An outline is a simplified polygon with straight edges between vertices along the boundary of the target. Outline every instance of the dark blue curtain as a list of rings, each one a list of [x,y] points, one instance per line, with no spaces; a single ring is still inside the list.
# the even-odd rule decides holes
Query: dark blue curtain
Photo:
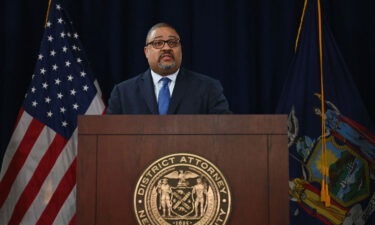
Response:
[[[106,101],[114,84],[134,76],[148,68],[143,52],[146,33],[153,24],[163,21],[175,26],[182,38],[183,48],[183,66],[219,79],[222,83],[233,113],[253,114],[274,113],[284,82],[292,54],[303,4],[303,0],[178,0],[172,1],[160,0],[60,0],[62,6],[66,8],[75,24],[94,72],[99,81]],[[18,112],[31,79],[42,35],[48,0],[1,0],[0,5],[0,130],[0,160],[9,140]],[[373,90],[375,82],[375,23],[373,12],[375,3],[370,0],[359,1],[353,0],[322,1],[334,36],[370,114],[371,118],[375,122],[375,111],[371,109],[375,95]]]

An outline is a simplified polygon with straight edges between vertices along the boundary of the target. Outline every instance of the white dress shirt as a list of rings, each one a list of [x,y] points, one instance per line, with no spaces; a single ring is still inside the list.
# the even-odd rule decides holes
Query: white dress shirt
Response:
[[[164,76],[162,76],[156,73],[152,70],[151,71],[152,78],[154,86],[155,95],[158,102],[158,97],[160,89],[162,88],[163,82],[161,82],[161,79],[165,77],[169,78],[171,80],[168,85],[169,85],[169,87],[170,95],[172,96],[173,91],[176,81],[177,75],[179,71],[179,68],[176,72],[170,75]]]

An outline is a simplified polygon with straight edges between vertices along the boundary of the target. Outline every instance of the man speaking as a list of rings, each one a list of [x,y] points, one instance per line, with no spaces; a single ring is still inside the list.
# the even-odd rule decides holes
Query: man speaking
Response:
[[[107,110],[107,114],[158,114],[162,115],[169,114],[213,114],[230,113],[228,102],[223,94],[223,89],[219,81],[215,80],[204,75],[181,68],[182,52],[180,37],[176,30],[171,26],[165,23],[159,23],[150,28],[146,38],[146,44],[143,50],[151,68],[131,79],[122,82],[116,85],[112,91]]]

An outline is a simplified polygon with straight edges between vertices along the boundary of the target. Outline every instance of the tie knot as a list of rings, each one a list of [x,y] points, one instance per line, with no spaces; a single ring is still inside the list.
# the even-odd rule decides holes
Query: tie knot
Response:
[[[171,80],[169,78],[165,77],[163,78],[161,78],[160,81],[162,82],[163,86],[168,85]]]

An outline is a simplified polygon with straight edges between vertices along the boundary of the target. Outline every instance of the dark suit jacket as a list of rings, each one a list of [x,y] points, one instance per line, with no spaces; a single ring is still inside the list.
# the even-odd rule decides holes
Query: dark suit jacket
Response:
[[[228,102],[223,94],[223,90],[220,82],[204,75],[200,74],[181,68],[178,74],[168,110],[168,114],[213,114],[230,113]],[[107,114],[159,114],[150,68],[148,70],[131,79],[122,82],[116,85],[113,90],[110,97],[107,112]]]

